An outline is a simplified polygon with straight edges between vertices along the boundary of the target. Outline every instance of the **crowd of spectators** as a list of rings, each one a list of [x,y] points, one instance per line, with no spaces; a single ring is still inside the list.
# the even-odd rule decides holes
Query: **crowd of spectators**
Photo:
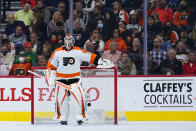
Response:
[[[111,60],[115,65],[121,75],[143,75],[144,66],[143,61],[144,24],[143,11],[143,0],[73,0],[74,7],[72,12],[73,18],[73,36],[75,40],[75,45],[90,52],[92,52],[101,57]],[[17,75],[21,76],[28,75],[27,70],[33,67],[45,67],[53,51],[63,45],[63,40],[66,33],[69,33],[70,29],[69,8],[69,0],[21,0],[22,9],[12,14],[7,15],[7,23],[5,31],[1,36],[0,47],[0,75]],[[148,58],[148,74],[153,75],[179,75],[196,74],[196,12],[189,7],[187,0],[148,0],[148,15],[147,24],[148,32],[147,36]],[[92,66],[87,63],[83,63],[82,66]]]

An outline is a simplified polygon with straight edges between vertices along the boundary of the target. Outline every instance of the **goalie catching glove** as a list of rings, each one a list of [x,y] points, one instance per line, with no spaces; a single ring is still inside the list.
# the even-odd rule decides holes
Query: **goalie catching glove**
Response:
[[[106,59],[101,58],[98,60],[98,64],[97,68],[110,68],[114,67],[114,65],[111,61]]]

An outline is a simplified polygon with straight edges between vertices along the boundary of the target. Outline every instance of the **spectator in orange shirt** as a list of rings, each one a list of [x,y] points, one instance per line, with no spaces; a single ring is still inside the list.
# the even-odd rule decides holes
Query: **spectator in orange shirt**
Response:
[[[30,62],[26,62],[25,59],[27,58],[23,55],[25,54],[20,54],[18,55],[19,57],[19,62],[14,64],[12,67],[10,74],[11,75],[21,76],[25,76],[28,75],[28,71],[31,67],[31,63]]]
[[[173,10],[170,8],[168,8],[167,1],[165,0],[160,0],[159,3],[160,1],[159,5],[160,6],[156,8],[155,7],[154,12],[157,12],[159,16],[159,20],[163,23],[161,24],[165,24],[166,21],[172,21],[173,17]]]
[[[113,37],[109,40],[107,41],[105,46],[105,50],[109,50],[110,48],[110,44],[112,41],[117,42],[118,49],[119,51],[126,52],[127,50],[127,46],[124,40],[120,37],[119,36],[119,30],[118,29],[114,29],[113,33]]]
[[[179,28],[184,29],[187,25],[188,27],[188,19],[190,15],[191,11],[189,9],[186,1],[184,0],[182,0],[179,5],[178,10],[174,13],[173,20],[173,24]]]

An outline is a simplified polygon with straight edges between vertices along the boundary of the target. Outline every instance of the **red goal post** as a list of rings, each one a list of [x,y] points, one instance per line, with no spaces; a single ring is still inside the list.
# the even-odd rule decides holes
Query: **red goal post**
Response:
[[[95,81],[94,84],[95,85],[99,85],[104,89],[99,89],[102,90],[108,88],[109,88],[112,90],[113,94],[112,100],[105,100],[110,102],[105,105],[103,105],[103,109],[106,105],[108,108],[112,108],[107,106],[113,105],[112,110],[113,110],[112,112],[110,111],[105,113],[105,117],[110,117],[108,118],[113,120],[115,125],[116,124],[118,123],[118,117],[117,98],[117,70],[115,67],[106,69],[101,68],[89,67],[81,67],[81,79],[87,83],[92,83],[93,80]],[[38,95],[42,95],[37,92],[37,85],[39,86],[41,86],[37,84],[41,81],[38,77],[32,74],[31,75],[31,123],[34,124],[36,120],[36,113],[35,113],[37,109],[35,109],[39,106],[41,106],[44,104],[37,105],[36,106],[37,102],[44,103],[44,101],[38,101],[38,99],[37,95]],[[43,75],[43,73],[42,72],[47,68],[43,67],[34,67],[30,70],[37,73],[41,75]],[[100,93],[105,93],[105,95],[104,97],[111,93],[107,91],[110,89],[107,89],[106,92],[102,92]],[[42,79],[41,85],[42,84],[44,83]],[[107,78],[111,78],[107,80]],[[98,80],[97,82],[96,84],[96,80]],[[35,79],[35,78],[37,78],[39,79]],[[92,79],[90,78],[94,78],[94,79]],[[53,105],[52,105],[50,106],[55,106]],[[109,85],[108,87],[107,84]],[[109,84],[107,83],[111,83]],[[92,87],[91,89],[93,89]],[[40,97],[42,96],[38,96]],[[111,102],[112,101],[114,102]],[[47,103],[46,104],[47,106]]]

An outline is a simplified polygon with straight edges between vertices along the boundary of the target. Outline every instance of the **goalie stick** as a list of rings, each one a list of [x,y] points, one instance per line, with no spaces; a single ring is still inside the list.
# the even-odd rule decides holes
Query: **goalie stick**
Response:
[[[41,78],[45,78],[45,76],[43,76],[37,73],[30,70],[27,71],[32,74]]]

